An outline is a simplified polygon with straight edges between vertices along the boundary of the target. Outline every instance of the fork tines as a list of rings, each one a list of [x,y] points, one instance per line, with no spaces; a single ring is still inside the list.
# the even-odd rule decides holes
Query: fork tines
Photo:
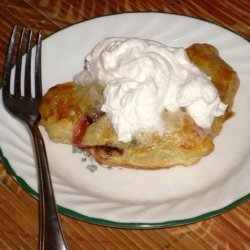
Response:
[[[24,38],[26,30],[23,27],[22,31],[19,44],[16,60],[16,67],[14,85],[14,92],[12,95],[10,88],[12,63],[13,59],[14,49],[17,38],[18,26],[16,25],[13,30],[10,40],[4,71],[4,83],[3,94],[7,96],[13,96],[28,99],[32,99],[31,88],[31,61],[32,41],[33,33],[30,29],[27,48],[26,53],[25,69],[24,90],[24,94],[25,95],[21,96],[21,75],[22,61],[24,42]],[[38,41],[36,49],[35,64],[35,98],[41,98],[42,94],[41,81],[41,49],[42,35],[40,30],[38,36]]]

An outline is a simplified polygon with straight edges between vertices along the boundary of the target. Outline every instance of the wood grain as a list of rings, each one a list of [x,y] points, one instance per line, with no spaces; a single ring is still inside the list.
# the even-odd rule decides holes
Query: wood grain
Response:
[[[79,0],[1,0],[0,5],[0,73],[2,75],[5,55],[11,31],[15,23],[21,26],[32,27],[35,31],[42,29],[45,36],[72,23],[102,15],[125,12],[144,11],[155,11],[182,14],[203,19],[227,28],[250,41],[250,1],[244,0],[165,0]],[[110,228],[94,225],[60,214],[63,229],[70,249],[250,249],[249,211],[250,201],[248,201],[232,210],[216,217],[192,224],[178,227],[148,230],[134,230]],[[7,172],[0,162],[0,249],[38,249],[38,202],[29,194],[23,190]]]

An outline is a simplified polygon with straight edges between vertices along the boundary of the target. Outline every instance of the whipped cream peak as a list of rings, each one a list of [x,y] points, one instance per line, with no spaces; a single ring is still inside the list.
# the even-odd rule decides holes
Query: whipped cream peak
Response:
[[[88,84],[96,82],[104,86],[104,101],[101,110],[105,112],[110,119],[115,130],[118,136],[118,140],[129,142],[139,131],[160,131],[163,126],[162,112],[166,110],[174,112],[184,106],[197,125],[203,128],[209,128],[216,117],[224,114],[227,106],[221,102],[217,90],[206,75],[197,67],[191,63],[184,49],[185,48],[176,48],[167,46],[155,41],[137,38],[108,38],[98,43],[87,57],[84,71],[77,75],[74,80],[79,83]]]

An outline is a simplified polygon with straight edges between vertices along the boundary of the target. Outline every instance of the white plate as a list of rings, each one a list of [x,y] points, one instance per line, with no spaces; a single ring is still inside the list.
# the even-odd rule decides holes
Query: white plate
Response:
[[[44,92],[57,83],[71,81],[74,75],[82,70],[85,56],[99,41],[106,37],[115,36],[137,37],[153,39],[171,46],[181,46],[186,47],[194,43],[208,43],[217,47],[221,55],[237,72],[241,81],[241,85],[236,97],[234,109],[237,115],[225,123],[222,133],[215,141],[215,151],[195,165],[187,168],[180,166],[156,171],[136,170],[117,167],[107,168],[98,165],[91,159],[86,158],[83,153],[72,153],[72,147],[68,145],[56,144],[49,140],[45,131],[43,130],[57,202],[60,211],[77,218],[104,225],[123,227],[156,227],[176,225],[204,219],[232,208],[248,198],[249,190],[250,162],[250,131],[249,127],[250,117],[250,90],[249,85],[250,45],[246,40],[225,29],[207,22],[183,16],[159,13],[131,13],[101,17],[75,24],[55,33],[44,40],[43,45],[43,76]],[[3,107],[1,94],[0,115],[1,113],[0,134],[1,158],[12,175],[32,194],[36,195],[37,187],[36,170],[30,138],[27,131],[23,125],[7,113]],[[97,170],[93,172],[89,165],[97,165]]]

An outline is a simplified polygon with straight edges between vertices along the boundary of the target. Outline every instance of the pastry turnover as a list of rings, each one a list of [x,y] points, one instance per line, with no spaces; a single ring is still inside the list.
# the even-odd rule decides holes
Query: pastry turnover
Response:
[[[51,88],[45,95],[40,107],[41,119],[40,123],[45,127],[51,139],[56,142],[71,144],[85,150],[99,162],[108,165],[150,169],[163,168],[178,165],[188,166],[197,162],[203,157],[209,154],[214,149],[213,138],[221,132],[224,121],[233,115],[232,108],[235,95],[239,85],[239,80],[235,71],[219,57],[217,49],[210,45],[204,44],[195,44],[186,49],[187,54],[191,61],[196,65],[207,75],[211,77],[212,82],[217,89],[219,93],[221,101],[228,105],[227,109],[224,116],[216,117],[210,130],[205,130],[197,126],[184,108],[174,113],[168,111],[164,111],[163,116],[165,126],[163,133],[151,133],[141,132],[131,141],[126,143],[117,140],[117,136],[108,117],[100,109],[103,102],[103,87],[97,84],[82,86],[72,82],[59,84]]]

